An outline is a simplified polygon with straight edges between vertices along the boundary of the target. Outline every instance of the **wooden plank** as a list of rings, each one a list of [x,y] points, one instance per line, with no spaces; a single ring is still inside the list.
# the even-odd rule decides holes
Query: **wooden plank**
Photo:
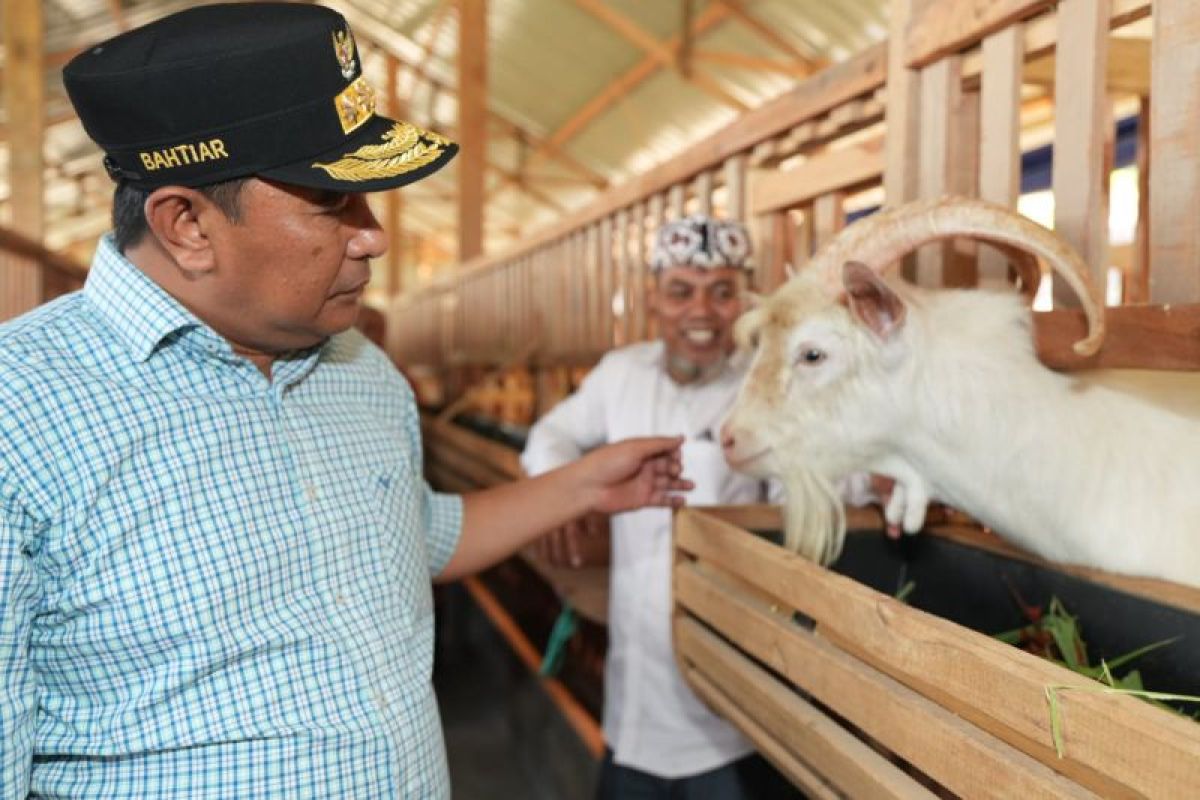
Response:
[[[613,255],[614,218],[610,215],[603,218],[599,227],[599,254],[598,252],[601,291],[599,301],[601,320],[601,339],[598,343],[601,352],[605,352],[614,346],[615,326],[616,320],[613,310],[613,302],[617,285]]]
[[[756,215],[796,207],[833,191],[853,191],[867,184],[878,182],[882,178],[884,167],[884,140],[880,138],[866,141],[847,147],[823,152],[788,170],[761,171],[756,173],[751,198],[751,214]]]
[[[1145,96],[1151,92],[1151,40],[1134,38],[1112,38],[1109,42],[1109,57],[1105,72],[1105,85],[1110,94],[1124,93]],[[1050,87],[1054,85],[1057,60],[1052,53],[1026,64],[1023,78],[1024,82]]]
[[[633,319],[630,342],[638,342],[645,339],[647,324],[647,301],[649,272],[648,267],[648,217],[652,215],[653,199],[650,204],[644,202],[636,205],[634,232],[635,240],[632,283]]]
[[[3,0],[3,40],[5,56],[3,79],[3,96],[8,124],[8,173],[10,225],[15,232],[37,244],[43,240],[45,222],[43,137],[45,120],[45,77],[42,66],[44,33],[43,3],[38,0]],[[0,255],[0,322],[35,308],[43,299],[43,275],[36,262]]]
[[[947,709],[831,643],[825,637],[788,620],[788,609],[773,609],[721,579],[718,573],[685,562],[677,566],[674,581],[677,604],[859,729],[960,797],[1093,797],[1042,764],[974,726]]]
[[[1058,41],[1058,31],[1057,16],[1053,13],[1045,13],[1023,24],[1025,57],[1027,62],[1036,60],[1052,53]],[[1111,29],[1139,20],[1150,15],[1152,0],[1111,0],[1111,11],[1108,24]],[[983,63],[981,51],[975,50],[964,55],[963,73],[966,78],[971,79],[977,77],[981,72]]]
[[[685,187],[681,182],[669,188],[668,194],[668,206],[670,215],[674,219],[680,219],[686,216],[686,191]]]
[[[1107,333],[1104,345],[1099,353],[1089,358],[1078,357],[1071,349],[1072,343],[1084,337],[1086,326],[1082,312],[1074,309],[1057,309],[1051,312],[1036,312],[1034,316],[1037,353],[1042,362],[1054,369],[1071,370],[1098,368],[1131,368],[1200,371],[1200,305],[1114,306],[1106,310]]]
[[[1019,195],[1021,170],[1020,125],[1022,66],[1024,55],[1023,25],[1011,25],[986,37],[983,42],[983,68],[981,89],[980,162],[979,180],[980,198],[1015,209]],[[979,282],[985,286],[996,286],[1008,283],[1008,259],[1000,250],[983,245],[980,249]]]
[[[956,115],[962,104],[961,57],[951,55],[923,69],[920,75],[920,126],[918,196],[926,199],[940,197],[953,192],[958,153],[956,149],[958,142],[955,129]],[[940,242],[921,247],[917,254],[916,284],[928,287],[939,287],[945,285],[948,260],[953,256],[953,242]]]
[[[920,119],[920,74],[906,66],[903,41],[912,16],[912,0],[891,0],[890,34],[888,43],[886,89],[886,114],[887,126],[884,185],[885,191],[885,205],[892,207],[917,199],[918,182]]]
[[[620,298],[621,315],[614,328],[614,346],[619,347],[630,343],[632,300],[632,268],[629,255],[629,240],[630,230],[628,209],[622,209],[617,213],[615,235],[615,268],[617,279],[617,291]]]
[[[946,55],[955,53],[974,44],[989,34],[1004,28],[1016,21],[1033,15],[1052,5],[1054,0],[924,0],[914,0],[910,19],[906,27],[904,40],[905,54],[905,65],[911,68],[924,66]]]
[[[1058,7],[1059,40],[1057,52],[1056,87],[1070,88],[1056,93],[1053,184],[1055,200],[1055,231],[1074,247],[1089,266],[1096,286],[1106,286],[1108,261],[1108,175],[1103,173],[1104,152],[1110,105],[1104,83],[1108,49],[1109,0],[1062,0]],[[1061,279],[1055,276],[1055,306],[1076,307],[1079,301]]]
[[[818,196],[813,205],[813,246],[818,251],[832,240],[845,226],[845,214],[843,206],[845,198],[845,193],[836,191]]]
[[[934,798],[933,794],[801,697],[789,686],[782,683],[692,618],[680,617],[674,624],[674,646],[691,668],[685,673],[694,685],[720,687],[722,712],[732,710],[742,715],[743,730],[757,743],[776,741],[806,764],[814,765],[818,773],[849,797],[910,798]],[[756,726],[761,732],[756,738],[752,733]],[[704,690],[706,698],[714,693]]]
[[[727,214],[730,219],[745,221],[746,211],[747,179],[747,156],[743,153],[731,155],[725,162],[725,181],[727,201]]]
[[[488,466],[504,475],[510,480],[519,479],[523,474],[517,451],[505,445],[474,433],[460,426],[452,424],[434,424],[431,418],[423,416],[422,421],[423,435],[427,443],[443,438],[459,451],[469,453],[471,457],[485,462]]]
[[[1094,693],[1095,683],[1030,654],[908,606],[760,540],[716,519],[684,508],[677,518],[675,546],[758,586],[818,623],[818,628],[876,668],[1102,795],[1117,796],[1138,792],[1151,797],[1184,796],[1200,782],[1200,739],[1192,722],[1130,697]],[[1053,747],[1045,691],[1048,686],[1081,687],[1084,691],[1059,691],[1065,751],[1060,759]],[[749,630],[744,615],[736,626]]]
[[[1150,262],[1150,180],[1151,172],[1150,149],[1151,105],[1148,96],[1139,100],[1138,129],[1136,149],[1136,165],[1138,180],[1138,215],[1133,246],[1133,261],[1125,280],[1123,302],[1130,304],[1148,303],[1150,299],[1149,286]]]
[[[1200,50],[1195,45],[1200,39],[1200,10],[1192,0],[1156,0],[1154,7],[1150,174],[1150,300],[1156,303],[1179,303],[1200,301],[1200,182]]]
[[[714,183],[714,177],[712,171],[706,170],[699,174],[695,180],[694,187],[695,196],[698,201],[698,213],[708,216],[712,216],[713,212],[712,196]]]
[[[715,683],[696,670],[691,668],[683,674],[699,698],[720,715],[735,725],[755,746],[759,753],[765,757],[803,793],[802,797],[833,800],[843,796],[836,792],[809,766],[795,757],[781,744],[761,727],[755,718],[746,713]]]
[[[458,259],[463,262],[480,255],[483,249],[484,223],[484,177],[486,168],[488,83],[487,76],[487,0],[461,0],[458,10],[458,41],[457,62],[458,84],[458,118],[456,136],[460,147],[456,167],[458,186]]]

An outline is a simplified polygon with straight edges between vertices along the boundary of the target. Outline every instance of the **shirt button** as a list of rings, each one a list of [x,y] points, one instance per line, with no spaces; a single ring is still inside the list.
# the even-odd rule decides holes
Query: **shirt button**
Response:
[[[341,605],[345,605],[347,601],[345,595],[339,592],[335,596],[335,603]]]
[[[312,484],[307,484],[304,489],[305,495],[310,502],[315,502],[317,498],[318,492],[317,487]]]

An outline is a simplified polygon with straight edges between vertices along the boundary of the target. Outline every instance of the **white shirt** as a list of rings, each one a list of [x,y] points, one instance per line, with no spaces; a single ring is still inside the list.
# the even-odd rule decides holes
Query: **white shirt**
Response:
[[[722,766],[752,751],[752,745],[731,725],[710,711],[689,689],[676,666],[671,635],[671,517],[669,509],[655,508],[615,515],[612,520],[612,559],[609,606],[609,649],[606,662],[603,731],[617,763],[666,778],[692,775]],[[664,345],[658,341],[630,346],[608,353],[586,378],[577,392],[560,403],[533,426],[521,461],[528,474],[537,475],[572,461],[596,446],[635,436],[684,435],[683,474],[697,483],[686,499],[692,505],[755,503],[764,500],[762,481],[730,471],[719,446],[719,425],[734,400],[745,373],[744,364],[730,363],[718,376],[702,385],[679,385],[669,378],[663,365]]]

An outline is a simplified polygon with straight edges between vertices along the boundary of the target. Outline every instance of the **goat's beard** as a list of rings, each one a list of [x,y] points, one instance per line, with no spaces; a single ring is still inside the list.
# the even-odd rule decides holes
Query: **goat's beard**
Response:
[[[790,464],[780,477],[786,493],[784,507],[785,547],[816,563],[827,565],[836,560],[842,551],[846,530],[845,512],[840,495],[831,481],[821,474],[795,464]]]

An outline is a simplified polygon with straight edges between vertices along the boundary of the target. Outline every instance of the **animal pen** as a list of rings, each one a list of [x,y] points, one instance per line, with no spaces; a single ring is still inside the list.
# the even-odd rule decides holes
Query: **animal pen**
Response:
[[[1200,7],[1186,0],[1015,0],[981,4],[942,0],[895,0],[889,41],[827,70],[504,255],[475,260],[389,309],[389,351],[440,399],[457,397],[493,419],[525,425],[569,391],[573,379],[609,349],[653,335],[646,304],[648,238],[659,223],[697,210],[745,219],[756,235],[757,288],[769,292],[854,216],[875,206],[950,194],[979,197],[1014,208],[1022,186],[1022,131],[1053,119],[1053,227],[1083,255],[1100,286],[1117,286],[1104,348],[1085,360],[1069,348],[1085,327],[1067,292],[1034,316],[1039,355],[1054,369],[1132,369],[1181,378],[1200,367],[1200,58]],[[1072,672],[892,598],[895,588],[871,587],[788,554],[746,531],[778,531],[777,512],[768,508],[686,509],[676,519],[675,648],[682,669],[696,692],[750,736],[761,750],[812,796],[1187,797],[1200,783],[1200,727],[1135,698],[1102,693]],[[1036,569],[1144,603],[1195,633],[1200,593],[1187,587],[1037,564],[972,525],[933,525],[922,535],[999,560],[988,569]],[[908,278],[923,286],[967,287],[1008,282],[1011,268],[1001,251],[959,242],[926,246],[904,268]],[[1106,224],[1117,118],[1135,118],[1139,204],[1132,245],[1112,253]],[[490,445],[459,453],[460,473],[448,462],[439,424],[427,427],[434,467],[464,480],[497,457]],[[1112,34],[1130,24],[1153,27],[1149,43]],[[879,531],[881,519],[857,512],[850,528]]]

